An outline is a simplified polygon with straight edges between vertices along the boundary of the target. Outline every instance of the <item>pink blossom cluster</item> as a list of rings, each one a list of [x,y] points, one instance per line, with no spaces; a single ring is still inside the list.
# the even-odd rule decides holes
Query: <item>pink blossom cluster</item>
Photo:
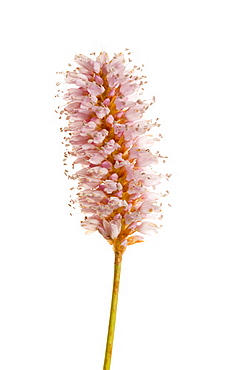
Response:
[[[75,177],[78,181],[78,201],[82,211],[86,215],[81,224],[89,233],[98,230],[111,244],[120,246],[123,251],[128,245],[143,241],[143,237],[139,234],[133,235],[136,231],[143,234],[152,234],[157,232],[158,227],[151,219],[161,219],[160,213],[161,209],[157,202],[161,194],[149,191],[149,187],[154,187],[160,183],[162,175],[157,173],[152,169],[152,165],[158,163],[158,155],[153,155],[149,149],[156,139],[152,135],[146,134],[156,124],[143,119],[143,114],[150,105],[140,99],[137,93],[143,84],[142,79],[134,73],[135,69],[127,70],[123,53],[116,54],[110,61],[107,53],[102,52],[94,60],[83,55],[78,55],[74,58],[78,66],[75,70],[66,72],[66,83],[75,85],[67,90],[64,99],[68,101],[64,110],[69,123],[65,130],[71,135],[69,141],[72,147],[72,154],[75,158],[74,164],[81,164],[81,169],[77,171]]]

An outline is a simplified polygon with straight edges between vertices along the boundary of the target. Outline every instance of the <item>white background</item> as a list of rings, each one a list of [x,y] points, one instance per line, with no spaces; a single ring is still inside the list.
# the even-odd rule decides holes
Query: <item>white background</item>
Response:
[[[123,261],[119,303],[111,370],[235,370],[246,370],[246,306],[245,291],[246,279],[245,192],[246,54],[245,48],[246,30],[244,1],[117,1],[38,1],[5,2],[1,11],[1,196],[0,317],[0,369],[5,370],[102,370],[106,339],[113,273],[113,253],[108,243],[99,234],[85,236],[77,218],[69,215],[69,183],[63,172],[62,162],[64,149],[61,143],[60,122],[54,112],[57,76],[54,72],[65,70],[76,53],[88,54],[105,50],[111,55],[129,48],[134,64],[145,65],[144,72],[148,78],[146,97],[156,96],[157,101],[152,110],[154,118],[159,116],[162,126],[164,155],[168,155],[167,172],[174,174],[168,183],[170,207],[165,207],[163,229],[157,236],[128,248]]]

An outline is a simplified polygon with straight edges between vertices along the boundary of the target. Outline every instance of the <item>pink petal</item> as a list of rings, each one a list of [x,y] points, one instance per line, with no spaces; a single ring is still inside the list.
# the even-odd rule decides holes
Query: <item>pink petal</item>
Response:
[[[115,101],[116,109],[119,110],[123,109],[125,107],[127,98],[126,97],[124,98],[117,97]]]
[[[109,97],[110,95],[110,97],[115,95],[116,89],[114,88],[110,90],[108,94]]]
[[[112,163],[108,161],[106,161],[102,163],[102,167],[104,167],[108,169],[109,170],[113,169],[112,168]]]
[[[68,104],[67,105],[65,108],[65,110],[69,112],[73,112],[73,111],[78,109],[80,106],[80,102],[72,102]]]
[[[86,85],[86,81],[85,81],[81,79],[77,78],[75,82],[77,86],[84,87],[85,89]]]
[[[104,105],[107,106],[110,104],[110,99],[108,98],[106,98],[103,102]]]
[[[133,120],[137,120],[141,118],[142,116],[142,112],[139,108],[139,110],[134,108],[131,108],[125,112],[125,116],[128,120],[132,121]]]
[[[93,63],[94,67],[94,71],[97,73],[99,73],[101,65],[100,64],[98,61],[96,61]]]
[[[88,143],[84,144],[81,146],[84,150],[91,149],[95,148],[95,145],[93,144]]]
[[[124,218],[127,225],[131,224],[134,220],[134,222],[142,221],[143,217],[142,216],[140,213],[141,212],[133,212],[125,214]]]
[[[111,180],[106,180],[103,185],[104,191],[107,193],[111,193],[117,190],[117,183]]]
[[[119,199],[117,196],[113,196],[109,198],[109,200],[108,204],[110,204],[113,208],[126,207],[128,206],[128,203],[124,200]]]
[[[138,167],[142,167],[149,166],[149,165],[154,163],[158,163],[158,158],[149,152],[144,152],[145,153],[141,153],[140,157],[137,160],[136,164]]]
[[[116,149],[120,148],[120,145],[117,143],[112,139],[113,140],[108,141],[104,146],[102,150],[105,155],[109,155],[115,151]]]
[[[94,106],[96,107],[92,107],[92,110],[96,113],[97,117],[101,119],[107,115],[110,111],[109,108],[100,106]]]
[[[128,82],[124,83],[126,84],[121,85],[120,90],[120,92],[124,95],[130,95],[136,90],[137,86],[137,84],[131,84]]]
[[[97,58],[97,61],[101,63],[101,65],[103,65],[109,62],[108,54],[105,52],[101,52]]]
[[[81,225],[89,231],[92,232],[96,231],[100,223],[97,219],[92,218],[88,218],[88,219],[82,222],[81,221]]]
[[[100,85],[103,84],[103,80],[100,76],[96,75],[95,76],[94,78],[96,83]]]
[[[95,144],[99,144],[102,143],[105,138],[108,134],[108,131],[105,129],[104,129],[100,131],[96,131],[90,135],[94,138],[92,140]]]
[[[97,84],[91,83],[87,88],[88,92],[92,95],[96,96],[101,95],[104,91],[105,90],[103,86],[98,86]]]
[[[89,159],[89,162],[93,164],[99,164],[103,161],[105,157],[100,154],[98,154],[94,156]]]
[[[121,118],[124,114],[124,112],[119,112],[117,113],[116,113],[115,117],[117,118]]]
[[[108,81],[109,87],[117,87],[119,84],[119,78],[114,75],[108,75],[107,79]]]
[[[110,221],[109,230],[110,235],[112,239],[113,239],[117,238],[121,230],[121,219],[120,219],[116,221],[114,220]]]
[[[93,68],[93,61],[89,58],[81,54],[75,56],[75,61],[80,65],[86,69],[88,70],[92,70]]]
[[[87,186],[87,187],[92,189],[93,187],[93,189],[99,186],[101,182],[101,179],[90,178],[88,177],[86,178],[82,178],[81,180],[81,184],[82,182],[84,187]]]
[[[116,196],[120,198],[122,197],[123,191],[123,190],[118,191],[120,192],[115,193]]]
[[[153,146],[154,140],[153,136],[149,135],[145,135],[145,136],[138,137],[134,144],[136,146],[141,149],[142,148],[149,148],[152,144]]]
[[[146,176],[143,181],[143,184],[148,187],[149,186],[157,185],[160,184],[161,180],[161,177],[160,176],[155,174],[151,174],[150,176]]]
[[[106,122],[112,124],[114,120],[114,117],[111,115],[109,115],[106,120]]]
[[[143,222],[141,225],[136,228],[136,231],[138,231],[144,234],[153,235],[156,233],[157,233],[157,226],[153,223],[147,222]]]
[[[144,201],[140,207],[139,210],[141,213],[148,214],[152,212],[156,212],[160,210],[160,207],[156,205],[153,204],[153,201]]]
[[[111,180],[116,181],[118,180],[118,175],[115,173],[111,175],[110,178]]]

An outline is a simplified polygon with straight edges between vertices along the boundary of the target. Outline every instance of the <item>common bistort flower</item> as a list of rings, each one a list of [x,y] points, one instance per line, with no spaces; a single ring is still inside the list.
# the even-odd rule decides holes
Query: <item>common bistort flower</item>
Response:
[[[159,126],[157,121],[147,120],[143,117],[150,104],[145,100],[141,99],[145,76],[139,77],[136,72],[141,69],[135,66],[128,70],[123,53],[116,54],[110,61],[107,52],[102,52],[95,58],[90,58],[80,54],[75,57],[77,66],[74,70],[66,72],[65,82],[71,86],[64,95],[66,104],[61,113],[65,114],[68,123],[64,130],[68,135],[68,144],[73,148],[64,155],[74,158],[73,166],[78,165],[79,169],[70,177],[78,181],[77,200],[85,217],[81,224],[88,234],[97,231],[113,246],[115,254],[115,270],[112,303],[105,360],[104,370],[108,370],[110,365],[113,341],[120,271],[122,255],[128,246],[132,244],[144,241],[142,234],[155,234],[158,229],[158,219],[162,219],[161,206],[158,201],[163,194],[155,192],[155,186],[160,184],[163,175],[156,172],[153,168],[160,158],[165,158],[158,154],[153,154],[149,149],[159,137],[155,138],[149,132],[152,127]],[[171,176],[167,174],[167,179]]]

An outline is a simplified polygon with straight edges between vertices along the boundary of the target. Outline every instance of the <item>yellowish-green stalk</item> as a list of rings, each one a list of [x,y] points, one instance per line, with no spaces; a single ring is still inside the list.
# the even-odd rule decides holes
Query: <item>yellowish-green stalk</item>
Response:
[[[113,287],[111,305],[110,316],[109,321],[108,332],[106,348],[105,355],[104,365],[103,370],[108,370],[110,369],[112,354],[115,326],[117,309],[118,297],[120,278],[121,266],[122,260],[122,256],[121,252],[115,252],[114,271]]]

